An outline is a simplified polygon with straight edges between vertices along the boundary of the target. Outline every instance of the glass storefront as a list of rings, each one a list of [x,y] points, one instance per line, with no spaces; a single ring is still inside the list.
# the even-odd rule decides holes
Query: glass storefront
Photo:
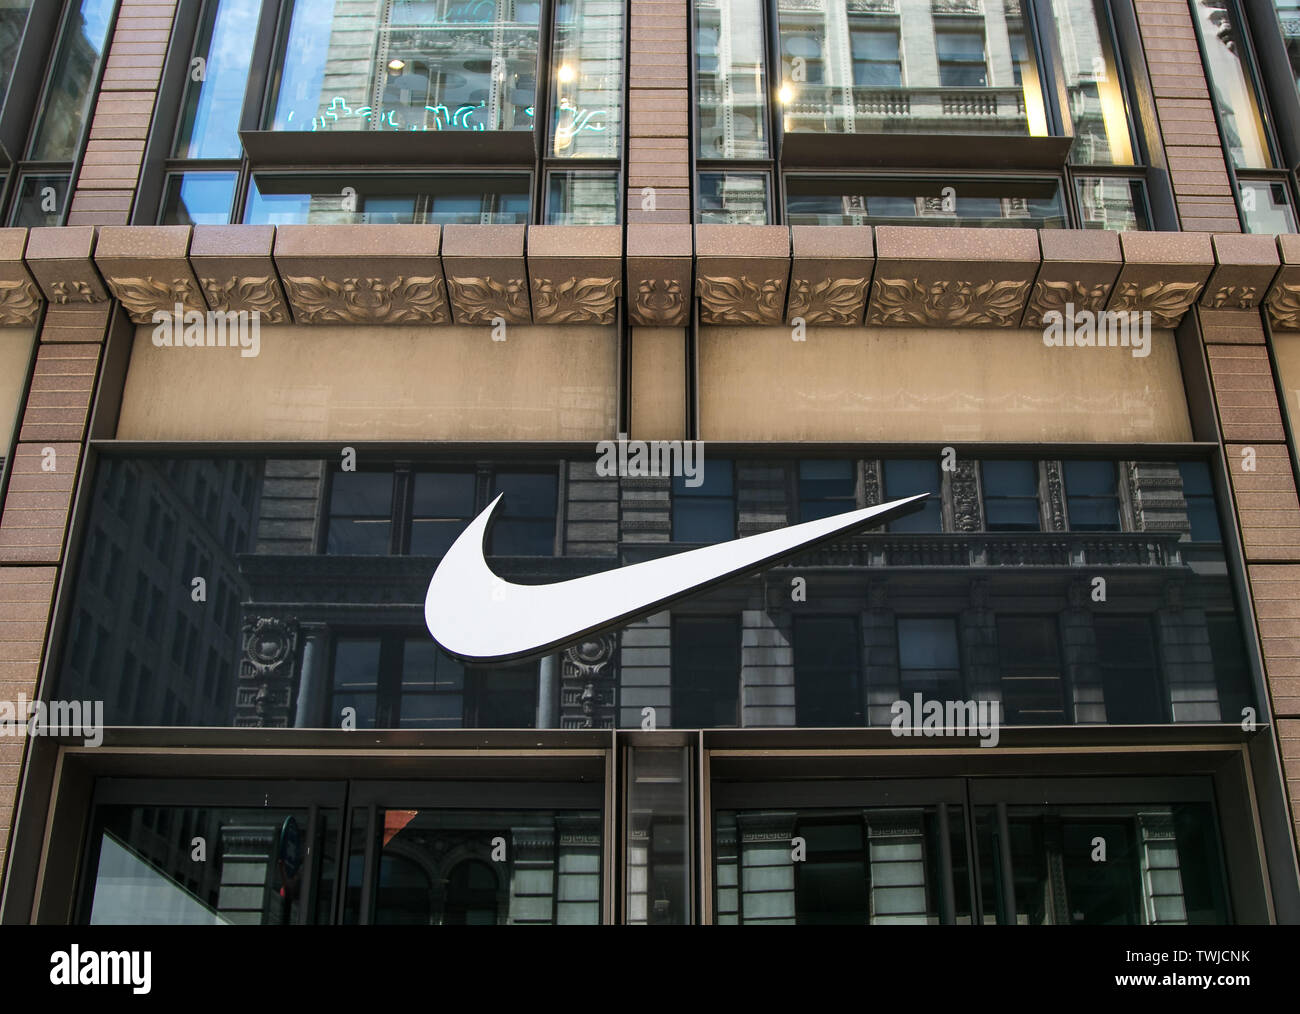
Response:
[[[1000,725],[1240,724],[1256,703],[1206,461],[991,459],[948,473],[925,458],[768,460],[760,476],[748,465],[715,457],[701,486],[664,478],[665,496],[633,527],[588,519],[617,516],[621,481],[597,475],[591,460],[370,462],[360,471],[342,471],[333,459],[298,457],[111,457],[99,461],[53,695],[60,700],[102,700],[107,725],[395,729],[639,727],[650,708],[657,728],[894,726],[902,709],[949,701],[995,709]],[[764,510],[781,509],[790,523],[920,492],[932,492],[913,514],[801,554],[758,578],[741,579],[647,618],[534,661],[494,666],[463,664],[440,651],[425,629],[423,607],[430,576],[453,539],[500,493],[505,495],[485,547],[497,573],[519,583],[558,581],[749,534],[757,480],[762,483]],[[783,505],[771,504],[777,487],[789,491]]]

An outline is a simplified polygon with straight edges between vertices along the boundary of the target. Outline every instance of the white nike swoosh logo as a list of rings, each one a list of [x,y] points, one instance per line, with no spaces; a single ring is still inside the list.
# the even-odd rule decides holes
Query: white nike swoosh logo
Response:
[[[825,541],[873,520],[880,522],[929,494],[919,495],[561,582],[537,585],[520,585],[504,581],[492,572],[484,557],[485,532],[503,496],[499,495],[469,525],[448,550],[430,581],[425,604],[426,625],[435,641],[448,653],[467,662],[503,662],[528,658],[577,641],[590,634],[649,615],[672,602]]]

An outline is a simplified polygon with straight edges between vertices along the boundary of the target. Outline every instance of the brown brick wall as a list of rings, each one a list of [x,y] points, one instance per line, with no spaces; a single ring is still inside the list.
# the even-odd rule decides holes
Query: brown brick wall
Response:
[[[1262,319],[1256,311],[1201,311],[1200,316],[1237,518],[1242,532],[1242,542],[1272,708],[1282,739],[1282,753],[1296,837],[1300,843],[1300,506],[1277,393],[1269,361]]]
[[[627,191],[627,222],[691,223],[690,135],[689,130],[689,0],[631,0],[630,38]],[[654,190],[654,210],[644,210],[642,189],[648,187]]]
[[[1203,70],[1195,29],[1186,0],[1136,0],[1134,4],[1142,38],[1175,199],[1184,231],[1213,232],[1240,232],[1240,226]]]
[[[111,308],[107,304],[73,309],[57,307],[48,310],[38,339],[36,367],[19,428],[0,527],[0,700],[35,697],[54,589],[65,552],[64,543],[78,471],[84,455],[87,424]],[[69,214],[68,225],[128,224],[177,0],[123,0],[110,44],[102,88],[97,100],[88,144]],[[11,741],[0,747],[0,877],[3,872],[18,787],[23,741]],[[47,448],[55,451],[53,470],[46,470]]]
[[[137,186],[177,0],[123,0],[114,31],[88,142],[68,217],[68,225],[127,225]]]

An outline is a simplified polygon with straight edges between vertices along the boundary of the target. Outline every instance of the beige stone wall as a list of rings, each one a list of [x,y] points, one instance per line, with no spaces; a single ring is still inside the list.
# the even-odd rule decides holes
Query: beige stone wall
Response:
[[[14,428],[27,380],[35,334],[33,328],[3,327],[0,331],[0,459],[8,453],[14,434]]]
[[[1139,359],[1123,348],[1048,348],[1040,330],[989,329],[809,328],[805,341],[792,341],[790,328],[716,327],[700,329],[700,410],[702,439],[746,441],[1134,441],[1188,441],[1192,437],[1176,350],[1171,332],[1152,331],[1150,355]]]
[[[602,440],[615,436],[618,344],[614,327],[511,326],[505,341],[495,342],[486,327],[397,327],[297,326],[261,328],[259,356],[246,358],[232,348],[155,348],[151,324],[137,329],[117,435],[122,440]]]

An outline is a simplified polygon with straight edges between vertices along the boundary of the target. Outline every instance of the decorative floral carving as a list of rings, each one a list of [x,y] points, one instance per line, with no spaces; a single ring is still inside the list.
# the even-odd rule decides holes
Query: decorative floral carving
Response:
[[[121,302],[136,323],[150,322],[154,312],[160,310],[170,313],[177,304],[192,305],[199,303],[190,280],[186,279],[159,280],[152,277],[108,277],[108,284],[115,297]]]
[[[558,324],[563,323],[613,323],[618,280],[612,277],[579,279],[571,276],[566,282],[543,278],[533,278],[533,313],[536,323]]]
[[[441,277],[346,278],[335,280],[318,277],[285,276],[284,280],[287,294],[294,308],[296,319],[301,323],[371,323],[376,324],[445,323],[449,320]]]
[[[58,280],[50,283],[51,297],[53,302],[60,305],[75,302],[95,303],[99,301],[95,293],[87,282],[79,280]]]
[[[862,321],[868,278],[829,278],[815,283],[806,278],[798,277],[792,280],[787,315],[789,321],[801,316],[807,324],[855,325]]]
[[[955,530],[965,532],[975,532],[983,530],[984,524],[974,461],[969,459],[958,460],[956,471],[951,474],[951,485]]]
[[[1054,460],[1048,460],[1045,464],[1047,495],[1047,507],[1052,531],[1065,531],[1065,502],[1063,476],[1061,462]]]
[[[1029,303],[1030,313],[1037,320],[1050,311],[1065,312],[1067,304],[1072,304],[1075,312],[1082,310],[1097,311],[1103,309],[1110,290],[1110,283],[1090,284],[1076,281],[1040,279],[1036,284]]]
[[[1018,324],[1030,286],[1030,281],[1008,280],[990,280],[986,282],[951,280],[924,282],[919,279],[888,279],[876,278],[867,323],[884,325],[1013,326]]]
[[[1285,330],[1300,330],[1300,284],[1278,284],[1271,293],[1267,304],[1271,323],[1274,328]]]
[[[700,276],[698,280],[698,293],[702,306],[701,321],[712,324],[771,324],[780,322],[784,290],[782,279],[764,279],[756,283],[744,275],[739,278]]]
[[[32,283],[24,279],[12,281],[0,281],[0,325],[23,325],[35,323],[39,310],[41,301],[40,293]]]
[[[664,280],[644,279],[638,284],[637,291],[632,301],[631,316],[634,322],[646,325],[680,325],[686,323],[686,301],[678,281],[671,279]]]
[[[245,311],[258,313],[269,323],[284,323],[287,317],[275,280],[268,276],[232,277],[225,281],[209,277],[201,278],[200,283],[207,297],[209,305],[216,311],[231,312]]]
[[[1135,281],[1126,281],[1117,286],[1111,309],[1151,312],[1153,327],[1174,328],[1199,294],[1203,286],[1202,282],[1158,282],[1145,285]]]
[[[1252,309],[1257,306],[1259,299],[1259,290],[1258,286],[1242,285],[1225,285],[1219,287],[1203,299],[1202,304],[1208,308],[1217,309],[1236,309],[1245,310]]]
[[[494,318],[500,317],[511,323],[530,323],[531,317],[526,282],[522,279],[510,279],[504,282],[488,277],[449,277],[450,295],[458,324],[491,324]]]

